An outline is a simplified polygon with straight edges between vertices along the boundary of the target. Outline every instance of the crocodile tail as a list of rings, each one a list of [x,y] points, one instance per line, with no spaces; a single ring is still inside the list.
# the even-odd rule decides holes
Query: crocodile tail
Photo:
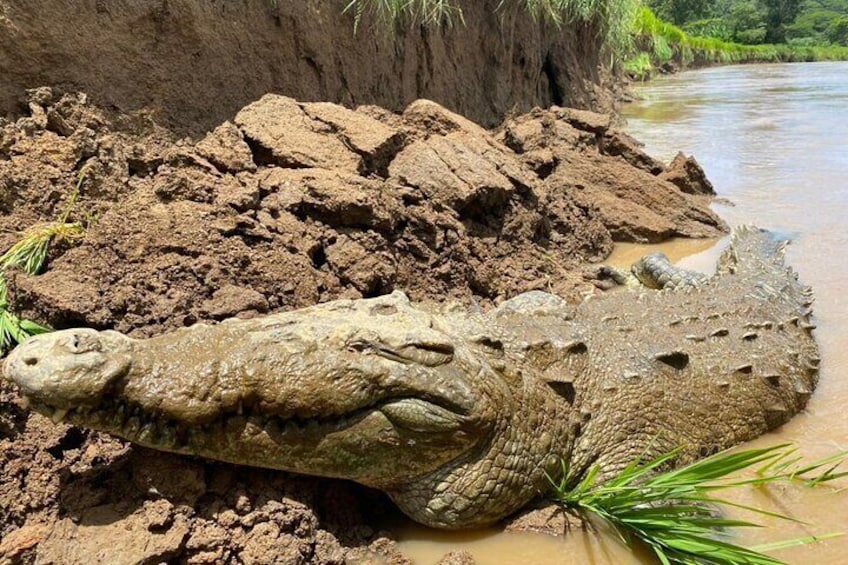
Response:
[[[739,397],[760,405],[762,412],[755,417],[761,418],[765,429],[772,429],[784,423],[805,406],[818,381],[820,354],[812,333],[815,328],[812,308],[814,299],[812,289],[799,281],[797,273],[785,263],[785,252],[789,239],[748,224],[735,229],[732,234],[730,244],[719,259],[715,284],[721,285],[732,294],[743,298],[737,303],[746,333],[742,336],[742,340],[757,340],[761,349],[748,359],[744,357],[752,352],[745,349],[730,349],[726,355],[743,353],[739,366],[732,371],[729,382],[740,382],[736,391],[743,391]],[[760,380],[757,387],[744,380]]]
[[[734,229],[729,246],[725,250],[719,259],[717,266],[717,274],[734,274],[743,276],[750,274],[760,277],[771,273],[783,276],[786,270],[785,263],[785,250],[789,240],[766,230],[750,225],[744,225]]]
[[[732,235],[730,244],[720,257],[717,267],[717,275],[732,274],[740,290],[745,289],[749,297],[772,301],[774,307],[783,310],[788,320],[808,328],[814,328],[811,320],[814,297],[812,289],[799,281],[797,273],[790,267],[785,264],[785,251],[789,239],[751,225],[745,225],[735,229]]]

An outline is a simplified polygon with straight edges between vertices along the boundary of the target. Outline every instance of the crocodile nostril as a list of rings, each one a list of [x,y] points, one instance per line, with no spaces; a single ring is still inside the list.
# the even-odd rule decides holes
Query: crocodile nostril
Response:
[[[25,365],[32,366],[37,364],[39,360],[35,357],[25,357],[23,361]]]

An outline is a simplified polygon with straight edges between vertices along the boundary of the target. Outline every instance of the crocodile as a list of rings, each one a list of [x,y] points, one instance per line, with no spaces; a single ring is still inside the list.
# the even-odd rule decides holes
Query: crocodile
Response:
[[[645,287],[658,290],[701,286],[711,278],[707,275],[696,271],[683,269],[673,265],[665,254],[661,252],[655,252],[644,256],[632,264],[629,272],[615,267],[605,265],[600,267],[597,276],[602,279],[609,279],[616,284],[633,288]]]
[[[575,305],[539,290],[517,296],[486,313],[457,305],[415,305],[400,291],[376,298],[336,301],[261,318],[228,320],[216,325],[200,324],[147,339],[133,339],[111,330],[71,329],[32,337],[17,347],[4,363],[3,375],[15,383],[32,408],[55,419],[112,434],[144,446],[234,463],[351,480],[385,491],[401,510],[418,522],[443,529],[485,526],[510,515],[544,492],[563,473],[563,461],[575,480],[597,467],[606,479],[640,456],[657,455],[683,445],[681,462],[738,444],[779,426],[804,407],[817,382],[820,357],[812,332],[812,292],[784,262],[784,244],[763,230],[747,227],[736,230],[718,264],[716,275],[699,286],[672,290],[606,293]]]

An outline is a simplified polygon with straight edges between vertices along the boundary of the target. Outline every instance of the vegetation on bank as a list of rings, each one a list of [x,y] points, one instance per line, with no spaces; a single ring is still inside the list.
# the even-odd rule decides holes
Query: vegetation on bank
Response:
[[[614,52],[623,55],[631,44],[632,22],[643,1],[639,0],[499,0],[496,10],[506,10],[513,6],[525,10],[534,18],[542,20],[556,26],[566,26],[582,23],[592,25],[600,35],[601,42]],[[399,20],[407,18],[427,24],[450,25],[463,22],[463,12],[458,0],[349,0],[343,11],[354,14],[356,28],[366,15],[383,24],[392,25]]]
[[[691,35],[710,37],[729,42],[747,44],[765,44],[816,45],[820,46],[835,45],[848,46],[848,0],[645,0],[646,4],[662,19],[678,25]]]
[[[763,486],[776,483],[801,482],[809,486],[815,486],[847,476],[848,472],[836,471],[847,455],[841,454],[804,465],[794,448],[786,444],[764,448],[732,452],[721,452],[684,467],[662,472],[682,453],[680,448],[648,461],[636,460],[608,481],[598,484],[599,467],[595,467],[576,485],[564,464],[562,481],[553,482],[555,501],[566,511],[582,519],[594,517],[603,520],[627,543],[640,542],[653,552],[661,563],[688,565],[706,564],[725,565],[785,565],[782,561],[761,553],[810,543],[837,536],[841,533],[805,537],[754,548],[746,548],[735,544],[729,539],[727,529],[760,526],[749,521],[727,518],[717,511],[722,507],[736,507],[761,515],[793,521],[792,517],[714,497],[713,493],[743,486]],[[739,472],[757,469],[751,477],[739,477]]]
[[[625,24],[641,1],[637,0],[612,1],[608,0],[500,0],[497,9],[501,10],[513,5],[519,5],[535,18],[541,18],[558,25],[579,21],[604,23],[612,27]],[[367,14],[373,14],[380,22],[393,22],[403,17],[410,17],[428,24],[449,24],[463,21],[463,12],[458,0],[350,0],[344,10],[354,13],[358,19]]]
[[[669,66],[680,67],[756,62],[802,62],[832,60],[848,60],[848,47],[839,45],[785,44],[744,44],[727,41],[714,37],[693,36],[678,26],[662,20],[649,7],[641,7],[632,23],[635,51],[623,64],[625,70],[636,78],[646,79],[655,71]]]
[[[88,170],[83,168],[78,177],[77,183],[63,211],[55,221],[34,225],[21,234],[21,238],[0,257],[0,354],[6,352],[13,344],[21,342],[32,335],[48,332],[50,329],[33,321],[21,318],[10,310],[5,273],[8,268],[17,267],[30,275],[38,275],[42,270],[46,262],[50,244],[63,241],[71,243],[78,241],[85,236],[86,228],[82,222],[69,222],[69,216],[75,206]]]
[[[848,60],[848,0],[520,0],[500,0],[495,9],[505,10],[515,6],[526,11],[533,17],[557,26],[589,25],[597,32],[599,41],[609,52],[613,62],[619,64],[632,76],[643,79],[660,70],[717,64],[757,62],[791,62],[833,60]],[[463,24],[463,12],[459,0],[347,0],[344,10],[353,14],[357,28],[366,16],[388,27],[403,19],[436,25]]]

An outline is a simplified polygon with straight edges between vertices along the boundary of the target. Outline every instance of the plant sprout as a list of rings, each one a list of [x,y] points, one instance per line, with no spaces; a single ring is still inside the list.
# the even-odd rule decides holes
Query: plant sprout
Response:
[[[22,319],[9,310],[8,291],[4,272],[11,267],[19,267],[29,275],[37,275],[44,268],[50,244],[59,241],[76,242],[85,236],[86,227],[80,222],[67,222],[70,214],[75,205],[88,171],[84,166],[79,173],[77,183],[63,211],[55,221],[35,225],[26,230],[15,244],[0,257],[0,351],[6,351],[15,343],[19,343],[29,336],[50,331],[50,329],[30,320]]]

